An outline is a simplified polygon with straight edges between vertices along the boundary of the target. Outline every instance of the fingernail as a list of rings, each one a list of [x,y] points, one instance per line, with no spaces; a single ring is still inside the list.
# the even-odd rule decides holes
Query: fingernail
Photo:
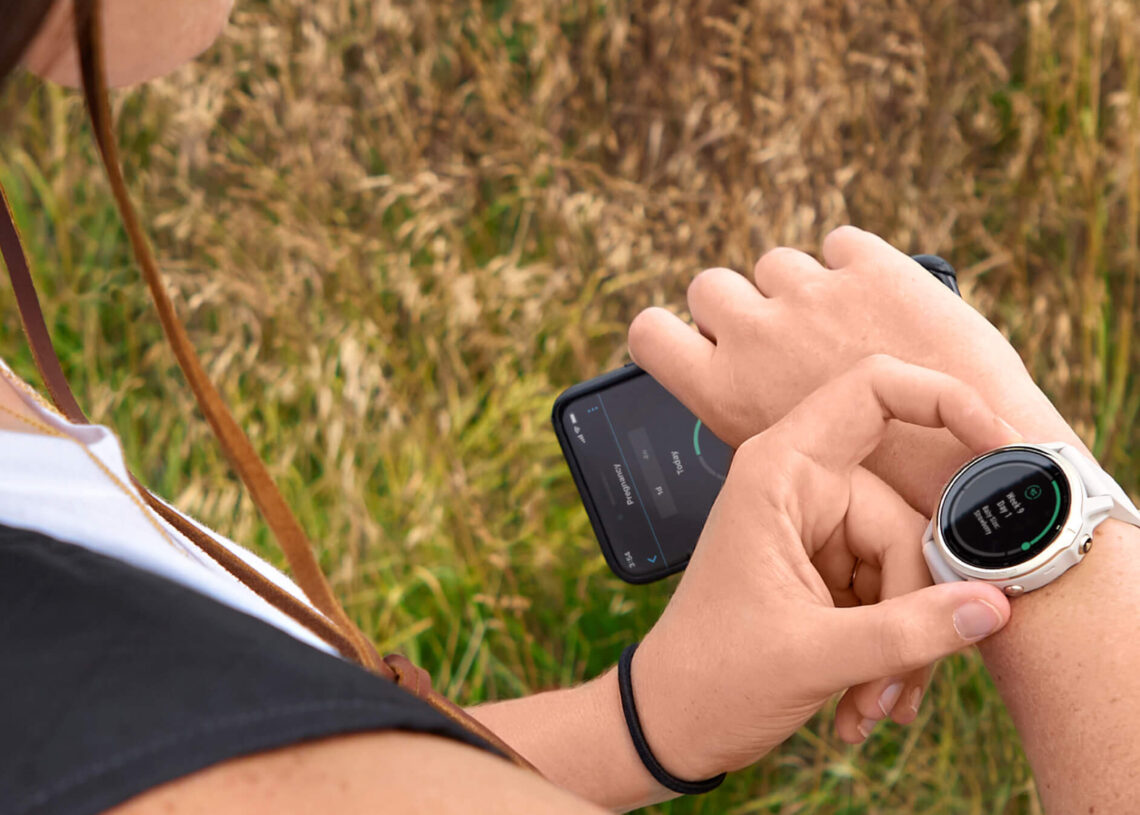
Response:
[[[876,719],[867,718],[863,718],[857,727],[858,732],[861,734],[864,740],[870,736],[877,723]]]
[[[1002,623],[1002,618],[998,610],[991,605],[981,600],[973,600],[959,607],[954,613],[953,622],[955,629],[963,639],[970,641],[977,640],[989,635],[999,628]]]
[[[903,690],[903,682],[897,682],[890,685],[883,691],[878,700],[878,705],[884,716],[889,716]]]
[[[917,714],[923,695],[923,690],[920,688],[914,688],[911,692],[909,700],[909,706],[912,711]]]

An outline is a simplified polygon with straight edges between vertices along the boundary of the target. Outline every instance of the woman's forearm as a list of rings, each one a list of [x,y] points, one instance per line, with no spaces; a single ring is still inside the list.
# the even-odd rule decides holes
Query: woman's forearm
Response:
[[[1032,766],[1046,812],[1058,815],[1073,813],[1121,813],[1134,811],[1140,782],[1140,529],[1110,520],[1097,528],[1092,551],[1081,563],[1052,584],[1014,601],[1012,619],[1005,629],[980,646],[986,665],[1011,713]]]
[[[1076,567],[1045,588],[1015,600],[1008,628],[982,645],[982,654],[1014,719],[1030,761],[1048,813],[1129,812],[1140,778],[1140,609],[1140,530],[1111,520],[1097,529],[1092,552]],[[642,767],[625,727],[613,671],[580,687],[477,708],[471,712],[532,760],[552,782],[611,809],[627,809],[670,797]],[[970,453],[947,437],[916,430],[926,436],[900,435],[876,455],[876,469],[895,483],[907,484],[912,501],[929,516],[947,479]],[[1023,393],[1019,404],[998,405],[998,410],[1030,441],[1078,441],[1046,399],[1026,400]]]
[[[489,727],[529,760],[553,783],[599,805],[620,812],[676,797],[655,781],[643,767],[627,732],[621,707],[615,669],[583,685],[542,693],[518,699],[470,708],[467,712]]]
[[[1091,553],[1077,566],[1046,587],[1012,601],[1012,617],[1004,629],[979,646],[984,660],[1013,718],[1032,768],[1043,804],[1050,815],[1132,812],[1140,779],[1140,617],[1140,529],[1109,520],[1097,528]],[[951,441],[936,443],[927,431],[907,429],[911,437],[901,440],[893,451],[878,450],[880,468],[889,478],[907,481],[918,507],[930,516],[947,478],[969,453]],[[1080,445],[1080,441],[1040,392],[1029,398],[1023,393],[996,409],[1031,441],[1061,441]],[[916,469],[915,460],[931,464]]]

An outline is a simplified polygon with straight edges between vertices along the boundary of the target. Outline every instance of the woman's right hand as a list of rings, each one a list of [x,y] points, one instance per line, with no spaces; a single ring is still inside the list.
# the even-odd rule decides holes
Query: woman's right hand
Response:
[[[877,720],[891,715],[922,690],[929,664],[996,631],[1009,619],[1009,603],[998,588],[974,581],[933,586],[917,542],[924,524],[894,491],[859,465],[892,425],[902,422],[947,430],[974,454],[1020,440],[973,389],[949,376],[880,356],[868,358],[808,396],[776,425],[741,445],[678,589],[635,655],[632,674],[634,694],[651,749],[672,774],[692,780],[750,765],[797,730],[835,693],[847,691],[835,715],[838,732],[846,741],[860,742]],[[862,605],[840,608],[835,599],[846,591],[855,557],[880,576]]]
[[[636,361],[684,403],[717,435],[734,446],[779,420],[805,396],[867,355],[882,353],[953,376],[971,385],[1025,437],[1082,444],[1031,379],[1015,350],[988,321],[941,285],[913,260],[870,233],[844,226],[825,239],[821,253],[829,269],[804,253],[785,248],[771,251],[757,262],[752,280],[726,269],[711,269],[697,276],[688,290],[688,306],[700,333],[663,308],[644,310],[630,326],[630,351]],[[945,482],[969,454],[947,434],[917,428],[900,428],[890,433],[867,464],[923,513],[930,514]]]

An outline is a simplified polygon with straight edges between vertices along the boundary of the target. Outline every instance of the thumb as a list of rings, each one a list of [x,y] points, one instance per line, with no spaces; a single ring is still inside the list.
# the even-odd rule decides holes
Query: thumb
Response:
[[[819,650],[835,680],[834,690],[889,676],[900,675],[927,665],[997,631],[1010,619],[1010,607],[1007,599],[997,587],[977,582],[960,582],[933,586],[867,606],[829,610],[830,624],[825,626]]]

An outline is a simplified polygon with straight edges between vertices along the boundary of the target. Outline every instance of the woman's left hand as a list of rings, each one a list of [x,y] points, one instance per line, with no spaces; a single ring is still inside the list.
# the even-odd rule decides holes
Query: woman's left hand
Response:
[[[970,387],[949,376],[884,357],[871,357],[816,391],[770,429],[741,445],[683,578],[667,609],[636,652],[632,672],[634,695],[650,747],[666,769],[678,777],[695,780],[750,765],[797,730],[837,692],[847,691],[837,710],[837,728],[843,740],[860,742],[878,720],[890,715],[903,722],[913,719],[931,663],[1000,629],[1010,617],[1009,603],[998,588],[970,581],[933,587],[919,547],[925,522],[894,491],[859,465],[881,440],[892,419],[929,427],[945,427],[976,453],[1020,439]]]

